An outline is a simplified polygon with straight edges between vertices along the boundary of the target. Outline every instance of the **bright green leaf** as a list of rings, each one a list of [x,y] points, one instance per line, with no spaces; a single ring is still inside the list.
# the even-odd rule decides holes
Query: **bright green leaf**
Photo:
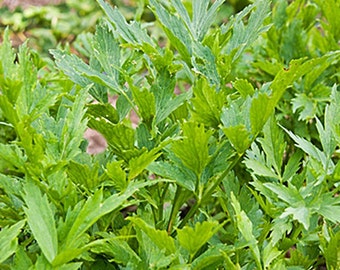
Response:
[[[219,228],[217,221],[204,221],[201,223],[196,223],[194,228],[190,227],[191,226],[186,226],[182,229],[177,229],[178,239],[180,245],[190,252],[191,259],[203,245],[207,243],[212,236],[216,233]]]
[[[27,217],[27,221],[29,226],[43,253],[48,261],[52,262],[58,252],[58,239],[54,215],[54,210],[52,206],[48,200],[46,195],[42,196],[40,189],[35,185],[31,182],[27,182],[24,188],[25,193],[24,195],[24,199],[27,207],[23,208]]]
[[[0,234],[0,263],[4,262],[6,260],[12,255],[16,252],[18,245],[18,236],[21,231],[21,230],[25,224],[25,220],[21,220],[15,224],[10,227],[6,227],[1,229]]]

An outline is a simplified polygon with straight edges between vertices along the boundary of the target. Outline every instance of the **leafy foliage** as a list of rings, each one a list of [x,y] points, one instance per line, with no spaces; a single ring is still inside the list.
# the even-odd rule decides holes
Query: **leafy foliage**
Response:
[[[84,35],[78,49],[85,54],[81,57],[61,47],[50,51],[56,63],[47,65],[24,44],[16,53],[12,48],[7,30],[0,48],[0,112],[2,132],[11,130],[10,136],[4,136],[0,145],[0,268],[9,269],[316,269],[320,267],[339,268],[339,239],[340,207],[339,193],[340,97],[338,88],[339,72],[339,33],[334,12],[340,8],[336,1],[255,1],[225,22],[216,21],[226,4],[222,1],[148,1],[149,10],[143,10],[147,2],[139,1],[134,19],[127,19],[119,9],[102,0],[98,0],[98,5],[106,15],[97,25],[95,34]],[[97,156],[88,154],[84,133],[87,128],[95,129],[107,140],[108,148]],[[147,24],[142,18],[144,13],[152,12],[157,21]]]

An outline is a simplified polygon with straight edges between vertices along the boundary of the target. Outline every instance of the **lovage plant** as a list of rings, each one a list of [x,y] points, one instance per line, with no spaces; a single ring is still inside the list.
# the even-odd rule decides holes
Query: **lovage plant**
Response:
[[[216,21],[224,0],[171,1],[149,0],[147,6],[153,13],[157,21],[144,24],[139,13],[133,21],[128,22],[120,11],[103,0],[97,1],[107,16],[97,26],[95,34],[86,36],[86,60],[66,50],[51,50],[57,67],[47,67],[24,45],[15,55],[6,36],[0,50],[0,91],[1,127],[13,132],[0,143],[0,163],[0,259],[1,267],[9,269],[317,269],[325,266],[329,269],[339,269],[339,226],[340,216],[338,151],[340,142],[339,119],[340,95],[338,89],[340,51],[338,30],[333,25],[340,7],[336,1],[276,1],[258,0],[224,22]],[[87,127],[96,130],[106,139],[109,148],[94,157],[86,152],[86,140],[82,137]],[[330,40],[330,45],[319,46],[321,35]]]

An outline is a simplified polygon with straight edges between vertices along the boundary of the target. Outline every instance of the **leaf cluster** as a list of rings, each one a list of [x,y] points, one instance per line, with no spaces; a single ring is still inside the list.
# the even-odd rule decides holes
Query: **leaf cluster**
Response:
[[[139,11],[131,22],[116,8],[103,0],[97,0],[98,4],[106,15],[96,27],[95,33],[84,36],[82,51],[87,60],[60,48],[51,50],[56,66],[48,66],[24,44],[16,54],[12,48],[6,31],[0,49],[0,109],[2,124],[13,133],[0,143],[0,266],[6,269],[312,269],[325,266],[329,269],[339,269],[339,239],[340,205],[339,194],[340,97],[338,87],[339,34],[336,26],[336,12],[340,7],[336,1],[276,1],[258,0],[219,25],[214,20],[225,1],[148,1],[148,7],[157,21],[145,24]],[[87,127],[97,131],[107,140],[108,148],[97,156],[86,153],[87,143],[83,136]],[[310,112],[310,100],[318,109]],[[320,41],[323,34],[327,42]]]

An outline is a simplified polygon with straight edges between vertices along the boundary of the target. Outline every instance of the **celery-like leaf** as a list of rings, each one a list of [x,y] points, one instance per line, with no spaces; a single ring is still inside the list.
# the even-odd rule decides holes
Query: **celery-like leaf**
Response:
[[[37,186],[31,182],[27,182],[24,188],[25,193],[24,195],[24,199],[27,207],[23,208],[27,217],[28,224],[43,253],[48,261],[52,262],[58,252],[58,239],[55,221],[54,216],[54,210],[48,200],[46,195],[42,196],[41,192]]]
[[[15,253],[18,247],[18,236],[21,230],[25,224],[25,220],[21,220],[15,224],[10,227],[1,228],[3,229],[0,232],[0,263],[4,262],[7,259],[13,254]]]

